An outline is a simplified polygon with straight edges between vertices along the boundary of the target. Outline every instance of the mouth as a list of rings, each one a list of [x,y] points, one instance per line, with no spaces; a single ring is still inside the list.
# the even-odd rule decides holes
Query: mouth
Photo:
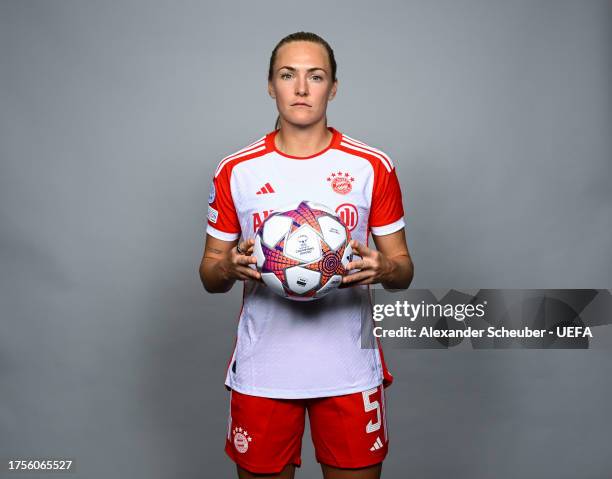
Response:
[[[297,102],[299,103],[295,103],[290,106],[296,106],[311,107],[311,105],[305,103]]]

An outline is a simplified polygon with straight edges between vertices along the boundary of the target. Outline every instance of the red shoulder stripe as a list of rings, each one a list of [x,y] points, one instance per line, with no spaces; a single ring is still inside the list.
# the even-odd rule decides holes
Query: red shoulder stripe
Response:
[[[215,173],[215,177],[217,177],[223,169],[226,166],[231,163],[232,167],[241,162],[250,159],[260,156],[268,152],[267,147],[263,141],[257,143],[253,146],[245,150],[241,153],[230,155],[220,162]]]
[[[364,153],[368,153],[379,159],[384,165],[386,169],[390,172],[394,167],[392,160],[382,151],[371,147],[366,144],[350,138],[343,134],[342,138],[341,145]]]

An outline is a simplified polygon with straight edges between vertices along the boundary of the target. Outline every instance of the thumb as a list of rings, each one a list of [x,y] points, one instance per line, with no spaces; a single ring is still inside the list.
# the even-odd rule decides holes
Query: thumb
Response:
[[[370,251],[370,249],[366,246],[362,244],[358,241],[353,239],[350,243],[353,251],[354,253],[355,251],[358,255],[362,257],[367,256]]]
[[[237,254],[242,255],[246,255],[249,248],[249,240],[245,240],[243,241],[238,243],[237,247],[236,248]]]

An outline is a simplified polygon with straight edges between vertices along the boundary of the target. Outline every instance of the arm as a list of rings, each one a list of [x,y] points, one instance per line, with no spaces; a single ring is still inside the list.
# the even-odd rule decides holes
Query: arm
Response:
[[[369,248],[355,240],[351,240],[351,248],[363,259],[349,262],[346,269],[359,269],[360,271],[344,276],[341,286],[348,286],[381,283],[385,289],[407,289],[412,281],[414,273],[414,266],[406,242],[405,229],[403,228],[398,231],[387,235],[373,235],[374,240],[377,250]]]
[[[377,249],[382,255],[388,259],[391,264],[391,269],[381,278],[381,283],[385,289],[404,289],[408,288],[412,281],[414,274],[414,266],[407,246],[404,227],[397,232],[382,236],[372,235],[375,244]]]
[[[261,274],[248,266],[256,262],[256,257],[252,255],[254,240],[250,239],[241,243],[240,248],[246,254],[239,254],[237,250],[238,240],[230,241],[224,241],[207,234],[203,256],[200,264],[199,271],[200,278],[207,292],[212,293],[221,293],[229,291],[233,286],[236,280],[245,280],[250,279],[261,280]]]

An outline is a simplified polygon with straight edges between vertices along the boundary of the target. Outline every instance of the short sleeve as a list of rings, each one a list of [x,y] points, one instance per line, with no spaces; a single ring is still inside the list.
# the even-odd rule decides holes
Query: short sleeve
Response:
[[[228,241],[233,241],[239,238],[241,233],[240,225],[231,193],[230,177],[229,168],[226,167],[221,170],[218,175],[214,177],[210,187],[206,232],[212,236],[221,240]]]
[[[381,162],[375,171],[374,176],[374,181],[369,219],[369,226],[372,233],[377,236],[390,234],[398,231],[405,226],[401,190],[394,165],[389,171],[388,166]]]

